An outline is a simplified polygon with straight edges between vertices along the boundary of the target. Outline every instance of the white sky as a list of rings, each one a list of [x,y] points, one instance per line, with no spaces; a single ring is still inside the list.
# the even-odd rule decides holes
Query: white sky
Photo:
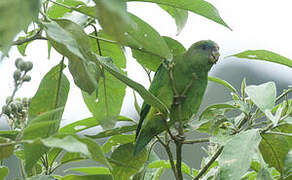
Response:
[[[176,27],[173,19],[156,5],[149,3],[139,3],[135,2],[129,3],[128,10],[137,15],[151,25],[162,35],[170,36],[179,41],[186,47],[199,40],[208,39],[216,41],[220,47],[221,58],[215,68],[219,69],[227,63],[234,63],[236,60],[224,59],[223,57],[249,49],[263,49],[275,52],[292,59],[292,34],[292,25],[291,23],[292,13],[291,9],[292,5],[292,0],[219,0],[213,1],[209,0],[218,10],[224,20],[233,30],[233,32],[226,28],[200,16],[190,13],[188,21],[184,29],[179,36],[176,36]],[[31,73],[32,79],[32,83],[26,83],[16,95],[27,96],[33,96],[36,91],[41,79],[49,69],[51,67],[60,61],[61,57],[55,53],[52,54],[51,60],[47,60],[47,47],[45,41],[38,41],[28,46],[27,55],[24,59],[33,61],[35,67]],[[82,100],[80,90],[76,88],[72,82],[67,104],[64,114],[64,124],[91,116]],[[4,105],[6,96],[10,95],[13,89],[12,76],[15,69],[14,64],[14,59],[20,56],[15,47],[10,51],[10,58],[4,60],[0,66],[0,80],[1,84],[0,89],[1,94],[0,101],[0,106]],[[291,76],[292,70],[284,66],[268,63],[252,62],[247,62],[258,66],[255,67],[260,71],[270,71],[276,76],[282,77],[292,83]],[[148,86],[146,76],[142,69],[138,67],[134,60],[132,59],[130,54],[128,54],[129,61],[127,65],[128,75],[135,80]],[[123,114],[126,114],[132,117],[137,117],[135,113],[129,113],[129,108],[133,108],[132,90],[127,89],[128,95],[122,110]],[[238,60],[241,64],[248,61]],[[72,80],[71,75],[66,76]]]

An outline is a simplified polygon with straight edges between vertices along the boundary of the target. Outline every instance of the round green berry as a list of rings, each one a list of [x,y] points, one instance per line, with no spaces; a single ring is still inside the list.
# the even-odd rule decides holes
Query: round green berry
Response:
[[[25,71],[27,68],[27,63],[24,61],[19,61],[18,65],[17,63],[17,68],[21,70],[21,71]]]
[[[17,111],[20,112],[22,111],[23,107],[23,105],[21,103],[17,102],[15,103],[17,107]]]
[[[31,79],[32,78],[28,75],[25,75],[23,79],[23,81],[25,81],[29,82]]]
[[[9,116],[11,112],[11,108],[9,106],[5,105],[2,107],[2,112],[8,116]]]
[[[24,61],[20,58],[17,58],[15,61],[15,65],[18,69],[19,68],[18,64],[22,61]]]
[[[18,69],[14,72],[13,76],[15,81],[18,81],[20,79],[21,75],[21,71]]]
[[[25,70],[26,72],[30,71],[33,67],[33,63],[31,61],[27,61],[26,64],[26,69]]]
[[[18,109],[17,105],[13,102],[9,105],[12,111],[13,113],[14,111],[14,113],[18,111]]]

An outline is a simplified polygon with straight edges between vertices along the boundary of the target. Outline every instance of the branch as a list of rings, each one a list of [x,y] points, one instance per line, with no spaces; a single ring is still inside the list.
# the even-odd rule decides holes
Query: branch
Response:
[[[200,143],[209,142],[210,141],[209,138],[202,138],[198,139],[192,140],[187,140],[182,143],[184,144],[191,144]]]
[[[13,45],[21,45],[25,43],[27,43],[34,40],[49,40],[46,38],[41,36],[41,31],[40,29],[37,33],[32,36],[25,39],[19,40],[14,41],[12,44]]]
[[[215,161],[221,153],[223,149],[223,146],[221,146],[215,153],[207,164],[203,167],[198,174],[193,180],[199,180],[199,179],[209,168]]]

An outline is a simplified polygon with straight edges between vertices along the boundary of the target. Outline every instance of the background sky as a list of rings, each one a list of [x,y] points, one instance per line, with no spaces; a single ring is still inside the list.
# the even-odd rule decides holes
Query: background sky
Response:
[[[187,24],[179,36],[176,36],[176,28],[174,20],[165,12],[156,5],[150,3],[132,2],[128,4],[128,10],[137,15],[156,29],[162,36],[169,36],[179,41],[187,48],[193,43],[200,40],[211,39],[219,44],[221,56],[218,63],[214,66],[211,72],[211,76],[216,76],[229,81],[237,87],[239,86],[243,77],[247,77],[247,84],[262,83],[268,81],[275,81],[280,90],[290,84],[292,84],[292,69],[285,66],[266,62],[245,60],[234,58],[224,58],[227,56],[247,50],[263,49],[273,51],[286,57],[292,59],[292,26],[291,21],[292,13],[291,9],[292,5],[292,0],[216,0],[210,1],[218,10],[223,20],[234,30],[232,31],[203,17],[190,13]],[[41,79],[49,69],[61,60],[61,56],[52,50],[50,61],[48,58],[46,41],[36,41],[28,46],[24,59],[29,60],[34,62],[34,67],[30,74],[33,80],[29,83],[25,83],[16,96],[25,96],[32,97],[37,89]],[[63,118],[62,125],[91,116],[82,99],[80,91],[73,83],[71,75],[67,72],[67,76],[71,81],[71,86],[69,95]],[[15,71],[14,60],[18,57],[22,57],[14,46],[10,52],[10,57],[3,60],[0,65],[0,90],[1,94],[0,99],[0,106],[4,105],[6,97],[12,94],[13,88],[13,72]],[[127,49],[127,68],[128,76],[138,82],[148,87],[149,85],[146,74],[135,61],[131,56],[130,51]],[[203,106],[209,103],[221,102],[224,98],[229,97],[230,92],[223,88],[210,82]],[[127,88],[127,93],[121,113],[138,120],[138,116],[134,109],[133,103],[132,90]],[[0,129],[7,128],[5,120],[0,119]],[[139,99],[140,105],[143,101]]]

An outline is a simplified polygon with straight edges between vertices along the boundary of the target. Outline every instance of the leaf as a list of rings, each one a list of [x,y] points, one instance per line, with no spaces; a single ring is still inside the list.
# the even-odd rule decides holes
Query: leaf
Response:
[[[161,160],[157,160],[159,161],[154,161],[148,164],[147,168],[166,168],[170,169],[171,167],[171,165],[169,161]],[[190,176],[191,177],[192,177],[191,174],[190,167],[189,169],[188,165],[183,162],[182,163],[182,172]],[[176,162],[175,163],[176,165]]]
[[[63,113],[63,109],[60,109],[60,111],[40,120],[37,120],[38,116],[44,113],[56,110],[61,107],[63,108],[66,103],[69,91],[70,85],[68,80],[62,72],[63,67],[61,63],[51,69],[43,78],[36,93],[32,99],[30,104],[29,111],[29,121],[28,126],[36,122],[41,122],[55,120],[59,121],[54,124],[50,127],[45,127],[50,130],[50,134],[54,134],[58,131],[59,125]]]
[[[31,178],[26,178],[26,180],[54,180],[56,179],[52,176],[48,175],[36,175],[38,176],[29,177]]]
[[[224,179],[237,180],[247,172],[250,167],[254,153],[258,147],[259,144],[261,140],[261,138],[257,130],[248,130],[246,131],[238,134],[232,137],[229,142],[226,143],[222,152],[218,160],[220,169],[219,177],[220,179]]]
[[[230,84],[226,81],[218,78],[216,77],[214,77],[208,76],[208,81],[211,81],[222,85],[226,87],[232,91],[233,92],[237,94],[237,90]]]
[[[33,41],[28,41],[30,42],[27,42],[17,46],[17,48],[19,52],[22,56],[26,56],[25,52],[28,44],[29,44]],[[33,31],[31,31],[27,33],[26,36],[22,37],[18,37],[18,40],[22,40],[27,38],[33,35]]]
[[[4,166],[0,166],[0,180],[4,180],[7,175],[8,175],[9,171],[9,169],[8,168]]]
[[[292,176],[292,150],[290,150],[287,154],[284,161],[284,175],[288,177],[288,176]]]
[[[82,93],[84,101],[91,113],[104,129],[112,128],[115,124],[119,116],[125,94],[126,89],[126,85],[124,84],[107,72],[103,72],[103,78],[100,79],[98,92],[92,93],[90,96],[86,93]],[[99,55],[99,49],[103,56],[110,56],[114,63],[120,70],[126,67],[126,59],[124,53],[119,45],[113,44],[106,42],[99,42],[100,48],[99,47],[95,39],[90,39],[91,47],[93,52]],[[98,34],[99,37],[104,37],[108,39],[109,37],[105,35],[101,30]]]
[[[61,164],[66,164],[66,163],[79,161],[85,159],[87,159],[87,157],[86,157],[80,153],[72,152],[66,152],[62,158],[61,160]]]
[[[213,5],[206,1],[202,0],[127,0],[130,1],[136,1],[151,2],[159,4],[161,4],[173,7],[191,11],[195,13],[211,20],[228,28],[231,30],[231,29],[223,20],[220,16],[218,11]]]
[[[84,173],[89,175],[104,174],[110,174],[110,172],[108,168],[100,167],[82,167],[78,168],[69,168],[65,170],[68,171],[72,171]]]
[[[15,140],[15,139],[17,136],[19,132],[15,130],[10,130],[6,131],[0,131],[0,137],[2,137],[10,139]]]
[[[134,106],[137,113],[138,114],[140,114],[141,108],[139,104],[138,103],[136,95],[134,91],[133,90],[134,102]]]
[[[257,173],[256,180],[273,180],[273,178],[272,178],[270,173],[269,172],[266,168],[261,168],[259,172]]]
[[[111,159],[113,162],[113,170],[112,172],[114,179],[124,180],[128,180],[133,175],[139,172],[140,168],[142,168],[144,164],[147,160],[147,153],[145,149],[135,157],[133,156],[134,152],[134,145],[131,143],[127,143],[129,144],[124,144],[115,149],[111,155]]]
[[[177,8],[174,8],[170,6],[160,4],[159,6],[164,10],[170,15],[174,18],[177,28],[177,34],[175,35],[179,35],[180,33],[183,29],[187,21],[188,17],[188,11],[186,10],[181,9]]]
[[[62,151],[62,149],[58,148],[53,148],[47,153],[47,157],[48,165],[51,166],[53,165],[54,162],[55,164],[56,158],[57,160]]]
[[[9,157],[13,154],[14,149],[14,145],[13,144],[9,144],[11,141],[8,139],[0,137],[0,159],[1,161]]]
[[[81,89],[85,91],[90,94],[95,91],[98,87],[98,80],[100,76],[100,72],[98,66],[92,61],[94,60],[92,54],[90,45],[89,40],[87,35],[80,26],[67,19],[55,19],[54,21],[48,22],[42,22],[48,38],[52,46],[61,54],[67,57],[69,61],[69,70],[73,77],[75,84]]]
[[[272,134],[262,134],[262,140],[259,146],[260,151],[263,157],[263,158],[268,165],[273,167],[278,170],[281,174],[283,174],[284,168],[284,163],[286,156],[291,148],[290,149],[289,144],[285,136],[278,135]]]
[[[86,118],[82,120],[77,121],[67,125],[59,129],[59,133],[62,134],[71,134],[79,132],[92,127],[98,126],[99,124],[94,117],[89,117],[91,118]]]
[[[255,85],[247,86],[245,90],[247,94],[251,99],[263,113],[264,112],[267,110],[271,110],[274,107],[276,99],[276,86],[274,82],[269,82],[259,85]]]
[[[162,61],[161,62],[161,57],[160,57],[157,55],[150,53],[148,53],[138,49],[132,48],[131,51],[132,51],[132,55],[137,61],[139,63],[143,66],[152,71],[156,71],[160,65]],[[167,45],[173,57],[176,56],[178,56],[184,53],[186,50],[182,44],[181,44],[177,41],[169,37],[165,36],[163,38]]]
[[[116,135],[129,132],[134,131],[137,129],[137,125],[136,124],[134,125],[125,125],[123,126],[110,129],[100,132],[95,135],[85,135],[88,137],[95,139],[107,137]]]
[[[109,58],[102,57],[98,56],[96,56],[99,64],[103,66],[107,71],[121,81],[126,84],[130,87],[137,91],[147,104],[148,104],[155,107],[161,111],[162,112],[168,112],[168,110],[166,106],[158,99],[149,92],[140,84],[132,80],[126,76],[124,75],[111,63],[110,62]]]
[[[113,180],[112,176],[111,175],[107,175],[108,174],[104,175],[68,175],[64,176],[61,180]]]
[[[109,138],[106,143],[104,143],[103,147],[102,145],[102,149],[104,153],[108,153],[112,148],[118,145],[128,144],[129,143],[134,142],[135,138],[136,137],[132,134],[128,135],[118,134],[119,135],[115,135]]]
[[[248,59],[261,60],[272,62],[280,64],[287,66],[291,68],[292,66],[292,60],[282,56],[276,53],[270,51],[264,50],[249,50],[236,54],[230,56],[234,56],[240,58]],[[228,57],[230,57],[229,55]]]
[[[38,0],[1,0],[0,5],[0,22],[4,22],[6,23],[1,23],[0,28],[0,47],[4,54],[8,55],[7,54],[12,41],[17,34],[22,30],[25,30],[33,20],[37,20],[40,6],[40,1]]]
[[[72,12],[72,10],[61,6],[57,4],[53,3],[53,5],[48,8],[46,15],[51,18],[58,18],[63,17],[66,13],[71,12]],[[70,7],[76,7],[80,5],[85,5],[85,3],[81,1],[75,0],[58,0],[55,2],[57,2],[61,4],[66,5]]]

